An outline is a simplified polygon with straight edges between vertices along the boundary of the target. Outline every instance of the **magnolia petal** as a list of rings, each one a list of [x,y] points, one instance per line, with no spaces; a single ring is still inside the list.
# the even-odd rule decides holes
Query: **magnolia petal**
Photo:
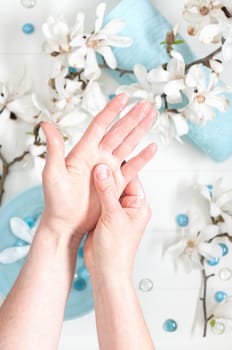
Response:
[[[84,24],[85,16],[83,12],[79,12],[76,17],[76,22],[72,30],[71,35],[71,41],[76,37],[78,37],[83,35],[84,28]]]
[[[188,86],[193,88],[197,87],[200,92],[205,90],[206,86],[205,81],[205,74],[201,66],[196,64],[197,65],[194,65],[190,68],[188,73],[187,73],[185,81],[187,85]]]
[[[99,47],[96,51],[103,56],[105,61],[110,68],[112,69],[116,69],[117,65],[117,61],[113,53],[111,48],[106,46],[107,47]]]
[[[147,70],[144,66],[140,64],[136,64],[134,67],[134,73],[137,80],[141,86],[145,89],[149,89],[149,85],[147,77],[148,76],[147,71]]]
[[[208,243],[200,242],[199,245],[198,250],[200,254],[201,255],[208,259],[213,258],[221,258],[222,254],[222,250],[220,246],[218,244],[212,243]]]
[[[17,237],[24,241],[29,242],[27,243],[32,243],[32,238],[30,229],[28,225],[21,219],[17,217],[14,217],[10,219],[10,227],[13,234]]]
[[[215,72],[215,73],[220,74],[223,72],[224,68],[223,64],[222,63],[217,61],[217,60],[212,59],[209,61],[211,69]]]
[[[102,110],[106,105],[108,101],[107,97],[106,96],[102,91],[99,84],[95,81],[90,81],[85,91],[85,93],[83,97],[82,105],[83,109],[87,111],[93,115],[94,116]]]
[[[121,47],[128,47],[132,45],[133,41],[130,37],[114,35],[112,35],[108,38],[107,39],[107,44],[108,46]]]
[[[221,112],[225,112],[228,109],[229,105],[229,101],[227,97],[223,96],[212,96],[208,95],[206,98],[205,103],[212,107],[216,108],[217,109]]]
[[[170,77],[170,74],[166,70],[165,71],[161,65],[160,67],[153,69],[148,73],[148,80],[151,82],[168,82]]]
[[[180,256],[183,252],[186,247],[186,240],[184,239],[182,240],[180,240],[169,246],[166,250],[167,253],[170,253],[176,256]]]
[[[0,263],[4,264],[8,264],[13,263],[25,257],[28,253],[30,249],[30,245],[25,245],[27,246],[18,247],[14,247],[8,248],[4,250],[0,253]]]
[[[188,130],[189,130],[188,124],[185,118],[180,114],[172,114],[172,119],[174,123],[176,131],[178,136],[182,136],[188,134]]]
[[[180,91],[185,87],[184,80],[182,79],[178,80],[174,80],[167,83],[164,88],[164,93],[170,98],[175,99],[179,100],[177,102],[180,102],[179,99],[181,99],[181,96]]]
[[[119,19],[114,19],[107,23],[101,31],[102,32],[108,35],[113,35],[119,32],[124,28],[125,24],[125,22]]]
[[[86,61],[87,48],[86,47],[82,47],[78,49],[77,49],[70,54],[69,53],[68,59],[69,65],[78,69],[81,69],[85,67]]]
[[[27,96],[22,96],[13,101],[8,104],[8,109],[18,117],[23,120],[29,123],[33,123],[35,122],[35,118],[38,114],[38,111],[34,104],[32,99],[32,95],[25,95]]]
[[[95,80],[99,78],[101,74],[101,70],[99,67],[96,56],[95,52],[96,51],[90,48],[87,51],[87,53],[85,65],[85,72],[84,70],[85,77],[89,80]]]
[[[222,47],[222,54],[225,61],[226,62],[230,62],[228,61],[232,60],[232,43],[227,41],[227,39]]]
[[[201,42],[207,44],[214,43],[216,38],[222,33],[222,29],[220,25],[221,24],[210,24],[206,26],[200,31],[199,38]]]
[[[96,13],[95,29],[95,33],[99,32],[102,26],[105,12],[106,8],[106,3],[101,3],[97,6]]]

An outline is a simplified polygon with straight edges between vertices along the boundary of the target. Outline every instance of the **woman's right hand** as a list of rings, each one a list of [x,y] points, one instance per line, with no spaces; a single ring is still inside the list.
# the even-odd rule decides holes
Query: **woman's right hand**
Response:
[[[103,283],[109,280],[110,276],[115,279],[117,275],[131,281],[134,261],[137,250],[147,224],[151,216],[151,211],[146,200],[143,188],[138,178],[134,178],[126,187],[122,196],[118,200],[117,190],[113,175],[110,169],[105,164],[100,164],[94,167],[93,174],[94,182],[101,206],[101,213],[97,224],[95,230],[88,235],[85,245],[85,263],[90,273],[91,279],[94,284]]]

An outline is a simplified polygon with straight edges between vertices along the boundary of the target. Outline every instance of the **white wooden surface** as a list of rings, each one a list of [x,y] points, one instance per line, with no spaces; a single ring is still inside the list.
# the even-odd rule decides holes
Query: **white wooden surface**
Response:
[[[210,183],[218,177],[223,177],[226,183],[231,182],[232,159],[220,164],[215,163],[188,144],[182,145],[175,143],[168,147],[159,146],[159,151],[156,157],[143,171],[141,175],[153,212],[153,217],[145,234],[136,261],[134,282],[137,289],[140,279],[147,277],[153,279],[154,289],[149,293],[143,293],[138,290],[138,295],[149,327],[155,343],[158,350],[185,349],[206,349],[217,350],[220,345],[221,350],[231,350],[232,331],[227,331],[224,335],[216,336],[209,331],[207,339],[201,339],[201,312],[198,316],[199,325],[193,334],[191,332],[200,282],[199,272],[186,276],[182,269],[176,274],[168,258],[163,260],[161,256],[163,243],[175,236],[175,218],[178,213],[184,212],[199,203],[199,197],[189,188],[198,180]],[[91,24],[95,14],[95,7],[99,0],[37,0],[37,6],[29,10],[22,7],[19,0],[0,0],[0,81],[4,78],[19,65],[26,63],[28,70],[34,81],[35,88],[43,92],[49,72],[50,66],[49,59],[41,53],[41,44],[43,40],[41,29],[41,25],[50,14],[63,13],[70,21],[74,20],[76,11],[83,10],[87,12],[87,23]],[[80,349],[98,350],[94,312],[82,318],[65,322],[59,349],[63,350]],[[184,0],[175,1],[169,0],[153,0],[153,2],[172,24],[180,23],[180,32],[186,37],[185,30],[186,26],[181,17]],[[31,173],[15,170],[9,178],[6,199],[10,198],[22,189],[29,187],[37,182]],[[222,283],[216,276],[210,284],[209,295],[212,301],[215,290],[220,289],[232,294],[232,281]],[[166,318],[174,318],[178,323],[178,331],[173,334],[166,334],[161,327]],[[30,36],[24,35],[21,31],[22,23],[31,22],[36,25],[36,32]],[[199,45],[197,40],[187,38],[198,55],[206,54],[204,47]],[[231,266],[231,258],[224,258],[216,271],[223,266]],[[232,83],[232,75],[228,66],[224,74],[226,81]],[[107,77],[104,83],[111,89],[117,84]],[[119,2],[115,0],[108,0],[107,5],[108,11]],[[147,138],[143,144],[148,142]]]

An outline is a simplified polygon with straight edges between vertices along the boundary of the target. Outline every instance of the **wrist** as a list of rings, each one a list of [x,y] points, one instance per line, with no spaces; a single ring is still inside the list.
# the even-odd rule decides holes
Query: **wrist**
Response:
[[[128,273],[118,273],[116,272],[107,274],[99,272],[100,271],[91,271],[90,273],[90,277],[93,290],[94,293],[99,291],[103,289],[110,292],[114,290],[117,290],[121,288],[119,287],[126,288],[133,288],[133,284],[132,275]]]

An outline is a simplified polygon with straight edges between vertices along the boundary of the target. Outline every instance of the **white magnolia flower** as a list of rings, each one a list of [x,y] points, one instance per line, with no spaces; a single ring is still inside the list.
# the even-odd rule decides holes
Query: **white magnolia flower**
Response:
[[[199,186],[199,189],[202,196],[208,200],[210,211],[210,216],[214,218],[216,218],[220,216],[224,217],[224,215],[227,215],[232,216],[232,189],[230,189],[226,190],[222,185],[222,179],[218,179],[214,184],[206,186],[202,185]]]
[[[183,12],[183,16],[186,21],[190,24],[188,28],[188,33],[191,35],[195,35],[204,27],[209,24],[213,23],[217,23],[217,19],[222,13],[221,8],[224,6],[222,1],[218,0],[189,0],[186,4]]]
[[[30,249],[34,236],[34,235],[39,223],[39,219],[38,218],[35,224],[32,229],[20,218],[16,217],[12,217],[10,220],[10,228],[13,235],[22,241],[25,242],[25,245],[16,246],[7,248],[0,252],[0,263],[4,264],[8,264],[13,263],[25,257],[28,253]]]
[[[64,94],[69,94],[69,101],[65,101],[72,103],[74,98],[75,104],[74,108],[74,104],[69,107],[65,114],[60,105],[55,103],[46,108],[45,104],[39,100],[37,96],[33,96],[34,103],[41,112],[41,120],[55,123],[58,128],[64,137],[70,139],[69,141],[73,144],[77,140],[77,136],[79,137],[84,131],[94,116],[100,112],[107,104],[107,97],[102,91],[99,84],[95,81],[90,81],[87,86],[78,97],[72,95],[72,88],[70,91],[66,91],[65,86],[63,90],[61,85],[58,90],[61,94],[60,99],[63,109],[65,107]]]
[[[161,90],[162,90],[159,85],[153,82],[152,78],[154,77],[153,72],[153,70],[149,72],[148,73],[146,69],[144,66],[140,65],[135,65],[134,69],[134,73],[137,80],[137,83],[136,83],[129,85],[121,86],[117,89],[116,93],[118,94],[121,93],[125,93],[130,97],[133,99],[140,100],[148,100],[151,104],[156,110],[160,109],[161,105],[162,105]]]
[[[208,44],[215,43],[219,43],[223,42],[222,47],[222,52],[223,58],[225,62],[232,60],[232,16],[231,18],[217,24],[212,24],[207,26],[202,29],[199,35],[199,38],[203,43]],[[231,9],[231,13],[232,15],[232,11]]]
[[[6,82],[0,82],[0,116],[4,116],[5,119],[9,119],[9,117],[14,118],[18,118],[28,123],[35,123],[36,119],[38,115],[38,111],[33,103],[31,92],[30,94],[31,83],[25,75],[25,72],[20,72],[17,74],[15,74],[13,78]]]
[[[216,305],[212,313],[213,317],[215,320],[220,322],[221,321],[226,322],[232,329],[232,296],[228,296],[226,299]]]
[[[152,132],[157,133],[160,135],[161,141],[165,144],[169,144],[172,139],[176,139],[180,142],[182,142],[181,138],[182,136],[187,134],[188,132],[188,124],[186,120],[181,113],[176,113],[168,111],[167,111],[160,113],[157,118],[158,118],[157,121],[153,127],[151,131]]]
[[[215,117],[216,109],[221,112],[225,112],[229,105],[229,101],[226,97],[220,94],[230,90],[228,88],[218,84],[218,75],[212,72],[209,73],[209,82],[207,85],[207,78],[206,73],[203,69],[201,65],[195,65],[190,68],[188,73],[187,73],[185,82],[187,87],[184,92],[189,99],[189,103],[183,111],[184,116],[189,120],[190,120],[194,123],[203,125]]]
[[[199,229],[199,222],[194,220],[194,222],[187,227],[181,231],[181,237],[167,248],[166,252],[171,253],[174,258],[175,263],[179,261],[183,261],[186,272],[191,272],[193,268],[203,268],[201,261],[202,257],[207,259],[221,257],[222,253],[221,247],[213,241],[209,244],[209,240],[215,237],[218,233],[218,227],[215,225],[208,225],[203,228]]]
[[[69,79],[66,78],[67,74],[67,69],[63,69],[58,76],[54,79],[55,83],[55,89],[51,89],[51,91],[53,95],[53,100],[55,105],[55,109],[60,111],[67,112],[71,111],[77,107],[80,104],[83,97],[82,82]]]
[[[104,59],[107,64],[111,69],[115,69],[117,66],[117,62],[115,57],[112,51],[111,47],[127,47],[131,45],[132,41],[129,37],[119,36],[116,34],[121,31],[124,27],[124,23],[122,20],[114,19],[110,21],[110,22],[103,26],[104,14],[105,14],[106,4],[101,2],[97,7],[96,14],[95,28],[93,33],[89,34],[84,33],[82,26],[82,33],[79,33],[70,43],[71,48],[72,47],[76,49],[70,57],[71,66],[79,68],[84,68],[84,72],[87,79],[97,79],[100,75],[100,69],[96,57],[96,53],[100,54]],[[83,62],[80,66],[79,62]]]
[[[66,67],[67,65],[79,69],[84,69],[85,77],[90,80],[99,78],[101,71],[96,56],[97,53],[102,56],[109,67],[113,69],[117,67],[116,59],[112,51],[111,47],[126,47],[131,45],[132,41],[130,38],[116,35],[121,31],[124,25],[122,21],[115,19],[103,26],[104,17],[106,5],[102,3],[97,6],[96,15],[95,28],[93,33],[86,33],[84,30],[84,13],[78,13],[74,27],[70,31],[65,21],[59,19],[49,18],[42,28],[47,41],[45,45],[45,50],[49,52],[54,56],[59,56],[58,61],[63,63]]]

